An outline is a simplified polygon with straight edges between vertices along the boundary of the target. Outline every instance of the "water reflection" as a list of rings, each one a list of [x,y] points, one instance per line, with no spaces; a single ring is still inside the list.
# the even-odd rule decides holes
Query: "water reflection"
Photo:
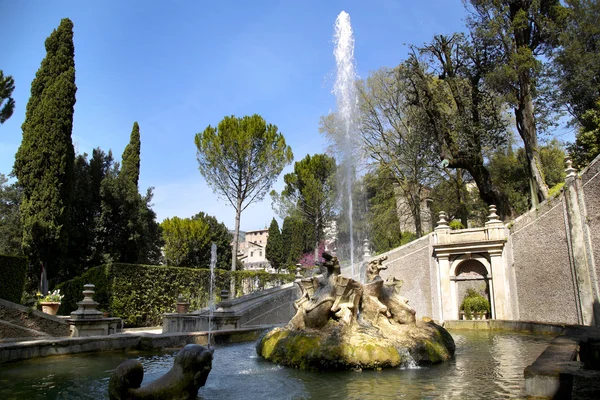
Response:
[[[199,393],[205,400],[222,399],[456,399],[482,398],[499,399],[524,397],[523,369],[540,354],[552,338],[548,336],[531,336],[511,333],[477,332],[458,332],[452,332],[457,346],[456,357],[445,364],[417,369],[402,369],[354,372],[308,372],[277,366],[256,356],[253,343],[247,343],[216,347],[212,370],[206,385]],[[112,370],[125,359],[138,357],[146,369],[144,384],[159,377],[172,366],[174,352],[160,354],[138,353],[102,353],[74,356],[52,357],[0,366],[0,399],[107,399],[108,379]]]

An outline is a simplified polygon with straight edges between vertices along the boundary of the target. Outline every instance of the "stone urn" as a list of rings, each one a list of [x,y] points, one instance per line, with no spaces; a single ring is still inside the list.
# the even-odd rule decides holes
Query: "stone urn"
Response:
[[[51,315],[56,315],[58,311],[61,304],[60,302],[39,302],[42,307],[42,312]]]
[[[177,300],[176,307],[176,312],[179,314],[184,314],[188,313],[190,305],[190,304],[186,299],[181,296],[179,296]]]

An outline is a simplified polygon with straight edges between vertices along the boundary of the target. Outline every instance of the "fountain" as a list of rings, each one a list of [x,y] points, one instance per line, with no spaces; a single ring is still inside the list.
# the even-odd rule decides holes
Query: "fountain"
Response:
[[[214,313],[215,304],[214,293],[215,270],[217,258],[217,250],[216,243],[213,242],[211,246],[210,276],[209,297],[209,303],[208,334],[208,345],[210,349],[211,344],[212,330],[213,329],[212,324]]]
[[[405,367],[415,362],[421,365],[433,364],[449,360],[454,355],[455,345],[451,335],[443,328],[428,318],[417,321],[413,310],[399,292],[403,281],[392,278],[385,281],[379,276],[379,271],[386,268],[382,263],[387,257],[381,257],[370,262],[367,268],[367,283],[363,284],[341,275],[338,259],[324,252],[326,274],[321,277],[313,277],[300,280],[302,295],[296,302],[297,313],[285,327],[273,329],[257,343],[257,354],[274,363],[310,370],[377,369],[388,367]]]
[[[349,236],[351,276],[355,278],[354,260],[353,209],[352,191],[356,161],[354,150],[354,136],[357,99],[355,88],[356,73],[354,59],[354,42],[349,14],[343,11],[336,18],[334,39],[335,45],[334,53],[336,61],[336,80],[333,91],[336,97],[337,105],[336,121],[338,128],[337,146],[341,151],[343,169],[345,173],[340,181],[345,187],[348,198],[348,206]]]

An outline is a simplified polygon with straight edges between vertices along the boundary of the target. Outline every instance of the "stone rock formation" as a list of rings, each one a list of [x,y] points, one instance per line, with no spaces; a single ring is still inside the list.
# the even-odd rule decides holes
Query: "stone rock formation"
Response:
[[[301,296],[295,303],[297,312],[286,327],[271,330],[257,343],[257,353],[266,359],[276,363],[306,369],[326,370],[335,369],[375,369],[407,365],[415,361],[420,364],[428,364],[446,361],[454,355],[455,345],[451,335],[443,328],[427,318],[417,322],[414,311],[400,294],[402,281],[392,277],[384,281],[378,272],[386,268],[383,263],[387,257],[381,257],[370,262],[367,268],[367,284],[362,284],[350,278],[341,275],[338,259],[324,252],[326,273],[321,277],[313,277],[300,280]]]
[[[200,387],[204,386],[212,367],[213,349],[208,349],[203,346],[195,344],[189,344],[179,351],[175,358],[173,367],[164,375],[147,385],[140,387],[144,373],[142,364],[137,360],[128,360],[119,365],[110,377],[109,386],[109,400],[149,400],[153,399],[170,400],[181,400],[196,399]]]

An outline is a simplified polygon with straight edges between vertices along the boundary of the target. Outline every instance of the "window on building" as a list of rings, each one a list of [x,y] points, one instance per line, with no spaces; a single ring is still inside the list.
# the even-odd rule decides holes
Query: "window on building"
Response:
[[[250,257],[253,257],[253,252],[250,252]]]
[[[262,257],[262,251],[259,251],[259,257]]]

